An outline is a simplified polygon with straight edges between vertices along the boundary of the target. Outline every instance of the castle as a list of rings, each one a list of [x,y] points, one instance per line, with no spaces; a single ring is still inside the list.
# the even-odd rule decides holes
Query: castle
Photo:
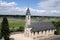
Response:
[[[55,29],[54,25],[50,22],[40,22],[42,21],[38,22],[31,22],[31,16],[29,8],[28,7],[26,14],[26,16],[25,21],[26,19],[25,23],[26,21],[25,27],[25,31],[24,32],[25,36],[33,38],[38,38],[45,37],[49,37],[54,35]]]

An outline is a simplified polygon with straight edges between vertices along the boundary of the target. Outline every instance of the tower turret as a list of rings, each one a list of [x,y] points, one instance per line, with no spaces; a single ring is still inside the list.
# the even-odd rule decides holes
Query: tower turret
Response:
[[[26,25],[30,25],[31,24],[30,20],[31,22],[31,16],[29,8],[28,8],[26,12]]]

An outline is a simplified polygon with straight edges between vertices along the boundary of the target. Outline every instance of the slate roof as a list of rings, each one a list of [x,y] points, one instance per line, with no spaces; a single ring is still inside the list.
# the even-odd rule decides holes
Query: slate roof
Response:
[[[32,28],[31,31],[34,32],[45,30],[55,29],[54,25],[50,22],[33,22],[35,23],[30,23],[32,24],[27,27]]]
[[[29,8],[28,7],[26,14],[27,15],[31,15],[30,12]]]

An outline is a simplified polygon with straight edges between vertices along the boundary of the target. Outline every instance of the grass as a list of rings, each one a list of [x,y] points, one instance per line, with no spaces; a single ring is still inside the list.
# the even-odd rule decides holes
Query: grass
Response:
[[[23,20],[10,20],[8,21],[9,23],[10,28],[11,27],[15,27],[24,26],[25,25],[25,21]]]
[[[24,28],[25,24],[25,21],[23,20],[8,20],[10,31],[14,32],[21,29],[20,27]],[[0,21],[0,25],[1,27],[1,23]],[[23,28],[22,30],[24,30]]]
[[[25,20],[8,20],[9,26],[11,28],[23,26],[22,27],[26,26],[25,25]],[[1,21],[0,19],[0,27],[1,25],[2,19]],[[35,22],[35,20],[30,21],[33,22]]]
[[[11,27],[15,27],[24,26],[25,24],[25,20],[8,20],[10,29]],[[42,21],[52,22],[50,21],[57,21],[57,19],[55,20],[56,19],[52,20],[48,20],[46,19]],[[36,22],[36,20],[32,20],[31,22]],[[3,20],[0,20],[0,26],[2,21]]]
[[[16,27],[24,26],[25,25],[25,21],[23,20],[8,20],[9,24],[10,29],[11,28]],[[1,27],[1,23],[0,21],[0,25]]]

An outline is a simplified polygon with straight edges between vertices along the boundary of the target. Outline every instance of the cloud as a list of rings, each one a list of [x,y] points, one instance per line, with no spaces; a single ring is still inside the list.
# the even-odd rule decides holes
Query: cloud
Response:
[[[16,3],[14,2],[6,3],[8,2],[0,2],[0,6],[10,6],[11,7],[16,5]]]
[[[46,11],[47,10],[41,10],[30,8],[30,11],[32,15],[34,15],[43,16]]]
[[[60,0],[44,0],[46,1],[39,2],[38,5],[40,7],[46,10],[60,10]]]
[[[0,14],[3,15],[25,15],[26,13],[27,7],[17,7],[17,3],[15,2],[2,2],[4,1],[0,2]],[[41,10],[30,8],[31,15],[35,15],[42,16],[60,16],[60,12],[55,10],[49,10],[51,11],[47,10]],[[57,13],[58,13],[58,14],[57,15]]]
[[[17,7],[17,3],[13,2],[7,3],[9,2],[0,2],[0,14],[7,15],[25,15],[26,13],[27,8],[22,8],[24,7],[20,8],[22,7]],[[32,15],[44,15],[42,13],[46,12],[44,11],[46,10],[41,10],[30,8],[31,14]]]
[[[24,8],[17,7],[17,4],[14,2],[9,2],[11,3],[5,2],[0,2],[0,14],[9,15],[17,15],[22,14],[20,15],[24,14],[24,13],[26,9]]]
[[[38,3],[38,7],[44,9],[42,10],[46,10],[46,14],[49,15],[47,14],[55,16],[60,16],[60,0],[45,0],[43,1]]]

